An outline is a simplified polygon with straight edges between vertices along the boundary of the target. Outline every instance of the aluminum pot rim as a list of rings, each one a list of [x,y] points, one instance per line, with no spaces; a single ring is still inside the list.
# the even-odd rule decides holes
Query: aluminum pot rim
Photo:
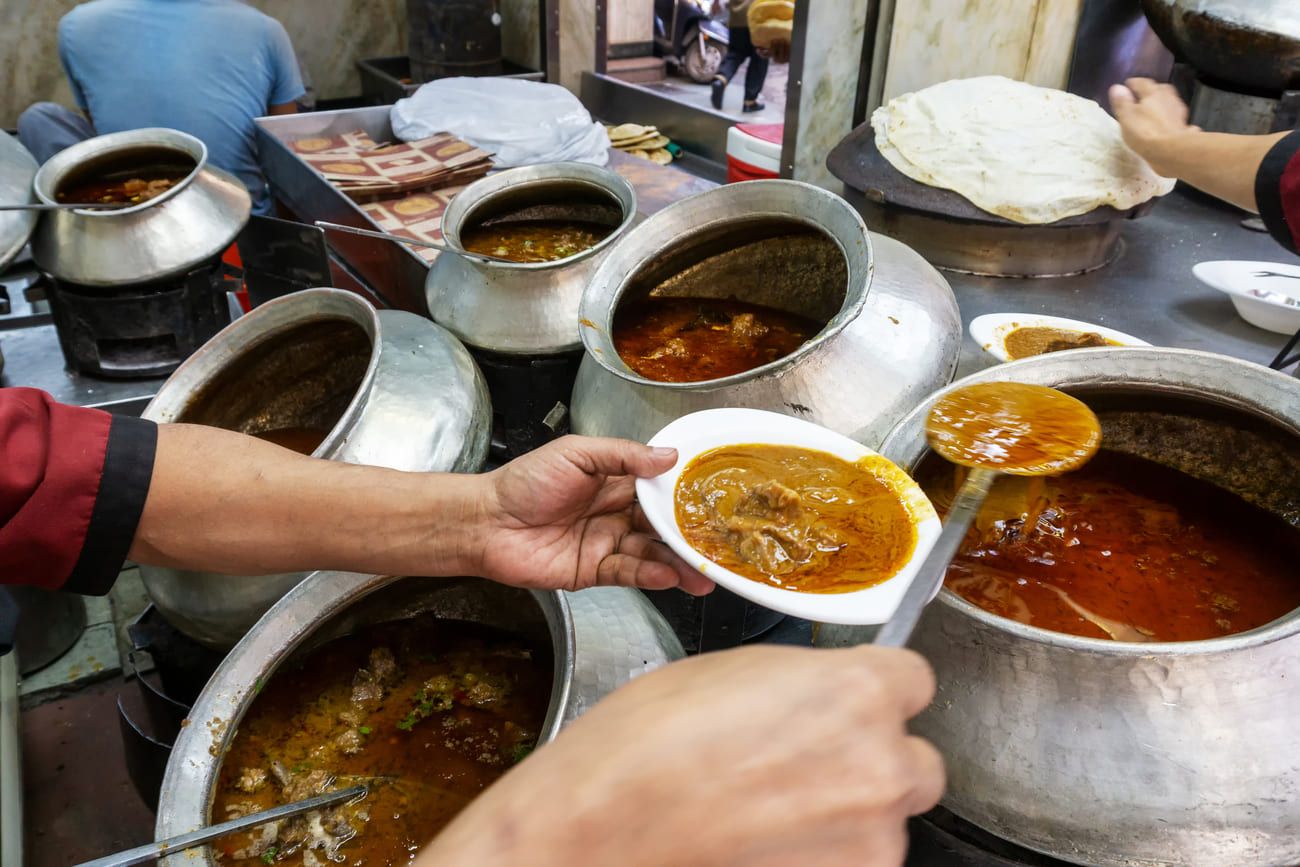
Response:
[[[565,258],[544,262],[491,262],[463,259],[466,264],[480,269],[528,272],[548,271],[573,266],[600,254],[618,241],[637,217],[636,191],[630,182],[613,170],[585,163],[568,161],[516,167],[492,173],[472,183],[453,198],[446,211],[444,241],[457,250],[467,252],[460,241],[460,231],[465,220],[475,209],[503,193],[532,186],[544,186],[560,180],[589,187],[609,195],[617,202],[623,213],[620,223],[607,237],[591,247]]]
[[[109,210],[89,209],[69,209],[75,215],[101,219],[105,219],[138,213],[169,201],[191,185],[208,164],[209,154],[207,146],[195,136],[170,128],[152,127],[105,134],[79,142],[59,152],[39,168],[33,182],[34,190],[41,201],[47,204],[59,204],[53,195],[58,184],[71,170],[89,158],[102,156],[146,144],[167,147],[184,152],[195,160],[196,165],[188,175],[161,195],[130,207]]]
[[[173,422],[184,413],[193,397],[251,350],[287,331],[313,321],[331,319],[352,321],[364,330],[371,344],[369,359],[361,380],[339,419],[310,457],[319,457],[334,451],[359,417],[365,400],[372,388],[379,362],[382,338],[382,325],[377,311],[363,299],[353,293],[332,286],[302,290],[268,301],[230,323],[182,363],[166,380],[141,414],[142,419],[158,422]],[[315,305],[319,302],[331,307],[324,316],[288,318],[263,330],[254,330],[245,340],[240,340],[242,330],[255,329],[265,320],[289,315],[298,307]],[[237,350],[222,358],[212,358],[214,348],[237,340]]]
[[[1254,629],[1216,638],[1197,641],[1160,642],[1126,642],[1072,635],[1029,625],[985,611],[944,587],[932,604],[944,605],[974,620],[983,627],[1007,633],[1016,638],[1042,645],[1097,655],[1150,658],[1204,656],[1259,647],[1300,634],[1300,607]],[[1027,368],[1032,369],[1067,358],[1091,357],[1153,359],[1172,356],[1206,360],[1237,373],[1256,375],[1265,374],[1297,392],[1297,411],[1291,423],[1300,437],[1300,380],[1247,361],[1206,351],[1155,347],[1099,347],[1071,350],[1026,358],[993,366],[969,375],[931,394],[897,423],[882,443],[879,451],[889,456],[897,453],[896,435],[901,439],[907,428],[916,426],[936,400],[957,388],[978,382],[1015,380],[1015,374]],[[1061,388],[1066,390],[1080,386],[1064,383]],[[1165,388],[1171,394],[1181,391]]]
[[[868,299],[874,274],[874,250],[868,229],[860,214],[840,196],[808,183],[785,179],[765,179],[718,187],[698,193],[674,203],[653,215],[628,233],[621,248],[599,265],[583,297],[580,335],[585,352],[607,371],[632,384],[686,392],[705,392],[723,389],[782,372],[798,363],[838,336],[862,313]],[[789,354],[763,365],[730,376],[693,382],[668,382],[646,378],[634,372],[619,357],[612,340],[614,314],[636,270],[655,253],[639,254],[629,268],[616,261],[619,252],[634,248],[637,237],[648,237],[658,223],[666,222],[679,214],[689,214],[704,197],[727,196],[738,199],[743,207],[745,200],[773,189],[798,190],[800,194],[820,198],[831,207],[838,207],[860,233],[865,246],[859,270],[866,271],[859,281],[854,278],[855,258],[839,237],[806,213],[771,209],[752,210],[695,224],[688,218],[681,220],[690,228],[678,235],[678,239],[709,232],[740,219],[778,219],[801,224],[815,229],[835,243],[846,263],[847,283],[844,303],[827,324],[811,339]],[[602,311],[599,320],[594,317],[592,290],[604,282],[615,283],[611,301]]]

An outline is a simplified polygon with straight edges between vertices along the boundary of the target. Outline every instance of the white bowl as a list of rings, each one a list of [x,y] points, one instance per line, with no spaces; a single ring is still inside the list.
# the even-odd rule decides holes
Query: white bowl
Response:
[[[1206,285],[1228,294],[1238,314],[1249,323],[1272,332],[1290,335],[1300,329],[1300,266],[1272,262],[1219,260],[1199,263],[1193,267],[1193,274]],[[1255,273],[1264,271],[1295,275],[1294,277],[1256,277]]]
[[[1005,338],[1016,329],[1027,327],[1047,327],[1079,332],[1091,332],[1117,344],[1125,346],[1151,346],[1148,342],[1117,330],[1081,321],[1045,315],[1014,313],[994,313],[978,316],[969,324],[969,333],[984,351],[1004,362],[1013,360],[1005,346]]]
[[[785,614],[819,622],[854,625],[880,624],[889,620],[941,530],[940,518],[919,486],[902,469],[880,457],[885,482],[897,492],[912,518],[918,538],[912,555],[893,576],[876,585],[860,590],[842,593],[814,593],[789,590],[751,580],[714,563],[689,545],[676,523],[674,504],[675,484],[688,463],[702,453],[723,446],[747,444],[789,445],[821,450],[851,462],[879,454],[852,440],[810,422],[771,412],[748,409],[725,408],[700,411],[680,418],[663,428],[650,441],[650,445],[674,447],[679,457],[672,470],[652,479],[639,479],[636,484],[638,501],[651,524],[671,549],[697,570],[720,585],[750,601]]]

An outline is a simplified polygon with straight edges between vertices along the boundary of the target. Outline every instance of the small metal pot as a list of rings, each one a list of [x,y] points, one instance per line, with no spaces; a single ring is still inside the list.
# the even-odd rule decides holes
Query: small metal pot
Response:
[[[38,169],[36,161],[17,139],[0,130],[0,204],[26,204],[33,200],[33,181]],[[25,245],[37,223],[38,213],[33,211],[0,212],[0,273],[4,270]]]
[[[448,333],[430,321],[402,311],[377,311],[357,295],[334,289],[312,289],[270,301],[223,330],[176,370],[141,415],[155,422],[196,422],[251,433],[291,426],[330,430],[314,457],[414,471],[477,472],[487,455],[491,413],[484,381],[465,348]],[[141,566],[141,573],[152,601],[174,626],[209,647],[231,647],[278,598],[303,579],[304,573],[242,577]]]
[[[207,147],[197,138],[175,130],[150,128],[102,135],[76,144],[51,157],[35,175],[34,186],[39,200],[48,204],[58,204],[56,194],[64,181],[93,167],[142,149],[176,151],[196,164],[191,174],[160,196],[131,207],[112,210],[63,209],[46,213],[32,238],[33,257],[41,269],[62,280],[85,286],[109,287],[140,284],[173,276],[219,256],[233,241],[250,216],[251,199],[245,185],[234,176],[208,163]]]
[[[573,219],[610,224],[616,227],[608,237],[583,253],[550,263],[483,263],[444,253],[433,262],[425,285],[430,316],[474,349],[513,355],[557,355],[582,349],[578,331],[579,307],[584,289],[594,273],[636,218],[636,199],[632,184],[610,170],[579,163],[558,163],[516,168],[491,175],[470,185],[452,200],[442,220],[445,243],[461,249],[461,231],[487,220]]]
[[[645,441],[667,423],[691,411],[728,406],[760,408],[805,418],[872,446],[894,422],[930,392],[948,382],[956,369],[962,328],[956,302],[945,279],[908,247],[881,235],[869,235],[859,215],[843,198],[811,185],[790,181],[754,181],[720,187],[675,203],[637,226],[604,260],[584,294],[581,307],[582,339],[587,351],[579,370],[572,403],[573,430],[580,434],[624,437]],[[704,382],[672,383],[649,380],[633,372],[618,356],[612,333],[615,314],[622,301],[647,295],[732,296],[826,321],[821,333],[790,355],[744,373]]]
[[[1211,867],[1300,863],[1300,688],[1300,609],[1252,631],[1206,641],[1171,643],[1127,643],[1064,635],[993,615],[944,590],[928,608],[911,645],[933,663],[939,686],[936,701],[913,723],[914,732],[931,740],[944,755],[949,779],[944,804],[957,815],[1003,838],[1072,863],[1137,867],[1178,864]],[[1060,387],[1092,405],[1103,424],[1102,446],[1146,457],[1234,492],[1300,527],[1300,382],[1257,365],[1209,353],[1153,348],[1107,348],[1053,353],[989,369],[959,382],[1016,381]],[[894,428],[881,450],[903,467],[914,467],[927,451],[924,422],[932,400],[927,400]],[[818,645],[840,646],[868,641],[874,630],[826,625],[817,634]]]
[[[681,646],[661,618],[636,591],[620,588],[594,588],[575,593],[518,590],[480,579],[404,578],[318,571],[286,595],[235,648],[221,664],[189,713],[190,724],[180,731],[169,762],[160,797],[155,835],[160,839],[207,826],[220,765],[240,723],[262,684],[270,682],[276,670],[295,655],[368,624],[389,622],[431,612],[443,617],[482,623],[551,643],[554,671],[550,705],[539,740],[545,743],[609,692],[634,677],[683,656]],[[180,853],[162,861],[170,867],[217,867],[209,848]]]

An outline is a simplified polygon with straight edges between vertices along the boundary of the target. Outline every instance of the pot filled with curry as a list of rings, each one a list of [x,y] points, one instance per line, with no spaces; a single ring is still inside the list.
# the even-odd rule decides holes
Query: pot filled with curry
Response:
[[[574,391],[571,417],[575,432],[645,440],[673,420],[691,412],[719,407],[764,409],[806,419],[871,446],[879,442],[890,426],[928,393],[948,382],[955,370],[961,335],[957,305],[945,280],[909,248],[889,238],[868,233],[860,217],[842,198],[813,186],[792,181],[756,181],[716,188],[671,205],[632,230],[601,264],[581,300],[581,336],[586,349]]]
[[[1151,348],[1116,348],[1045,355],[987,370],[960,383],[1014,381],[1057,387],[1088,403],[1102,424],[1101,450],[1081,470],[1044,480],[999,479],[946,575],[945,588],[927,610],[911,645],[933,662],[939,686],[937,699],[914,725],[944,753],[949,777],[945,807],[997,835],[1069,862],[1106,865],[1234,865],[1300,863],[1300,684],[1300,381],[1252,364],[1206,353]],[[892,431],[881,452],[914,474],[940,513],[949,505],[960,471],[929,453],[924,432],[928,400]],[[862,629],[826,626],[817,643],[838,646],[870,639]]]
[[[495,353],[537,356],[556,355],[579,350],[578,307],[585,286],[600,263],[636,218],[636,198],[631,184],[611,170],[578,163],[556,163],[516,168],[492,174],[468,186],[452,200],[442,220],[444,241],[454,247],[508,261],[480,261],[452,254],[439,255],[430,270],[425,284],[430,315],[473,349]]]
[[[666,624],[634,590],[602,587],[577,594],[519,590],[483,580],[377,576],[322,572],[313,574],[278,603],[218,668],[196,703],[171,755],[160,799],[156,834],[161,838],[319,794],[362,784],[367,793],[359,800],[223,837],[208,847],[179,854],[163,863],[258,867],[262,865],[388,867],[404,865],[472,799],[605,694],[632,677],[683,655]]]

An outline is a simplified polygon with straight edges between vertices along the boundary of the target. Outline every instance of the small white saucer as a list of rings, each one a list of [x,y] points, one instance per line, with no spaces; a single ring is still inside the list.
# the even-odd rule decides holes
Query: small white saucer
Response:
[[[1010,313],[995,313],[978,316],[969,324],[969,333],[984,351],[1004,362],[1013,360],[1007,351],[1004,342],[1007,335],[1020,328],[1031,327],[1046,327],[1078,332],[1091,332],[1117,344],[1125,346],[1151,346],[1148,342],[1117,330],[1077,320],[1036,314]]]
[[[1228,295],[1239,315],[1248,323],[1275,333],[1291,335],[1300,329],[1300,266],[1273,262],[1220,260],[1199,263],[1193,267],[1193,273],[1201,282]],[[1295,276],[1255,276],[1257,272],[1270,272]]]
[[[938,517],[923,491],[902,469],[880,457],[885,482],[898,493],[913,519],[918,538],[911,557],[893,577],[866,589],[843,593],[814,593],[789,590],[751,580],[721,567],[694,550],[682,535],[675,518],[674,494],[677,481],[688,463],[702,453],[721,446],[748,444],[793,445],[827,452],[852,463],[877,453],[846,437],[804,420],[761,410],[726,408],[691,413],[667,425],[650,440],[649,445],[674,447],[678,452],[677,464],[666,473],[651,479],[639,479],[636,484],[638,501],[652,526],[675,553],[714,582],[757,604],[793,616],[819,622],[854,625],[882,624],[890,618],[942,528]]]

